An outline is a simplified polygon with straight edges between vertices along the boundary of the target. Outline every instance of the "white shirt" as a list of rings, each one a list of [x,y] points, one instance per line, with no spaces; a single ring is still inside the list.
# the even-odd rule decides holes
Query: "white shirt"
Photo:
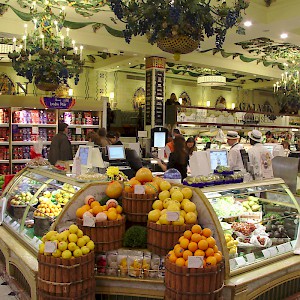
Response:
[[[262,144],[258,143],[254,145],[248,150],[248,152],[250,165],[253,166],[253,172],[254,178],[255,180],[260,179],[271,178],[273,177],[272,160],[273,156],[268,149],[263,146]]]
[[[238,170],[245,171],[245,170],[243,163],[242,158],[240,151],[242,149],[244,149],[242,145],[238,143],[234,144],[234,146],[233,144],[228,153],[228,163],[231,170]]]

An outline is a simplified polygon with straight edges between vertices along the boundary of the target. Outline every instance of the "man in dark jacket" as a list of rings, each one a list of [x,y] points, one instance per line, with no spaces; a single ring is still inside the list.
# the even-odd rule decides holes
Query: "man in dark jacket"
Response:
[[[68,139],[68,125],[65,123],[59,123],[58,126],[58,132],[53,138],[51,142],[50,149],[48,157],[49,162],[53,165],[55,165],[57,161],[62,160],[60,161],[65,161],[72,160],[73,158],[72,150],[70,141]]]

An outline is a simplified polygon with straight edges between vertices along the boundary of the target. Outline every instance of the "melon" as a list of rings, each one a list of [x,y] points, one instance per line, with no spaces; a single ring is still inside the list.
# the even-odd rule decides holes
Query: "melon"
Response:
[[[153,176],[151,171],[150,170],[150,169],[144,167],[140,168],[136,173],[136,175],[135,177],[138,181],[142,183],[142,184],[146,182],[151,182],[153,180]]]
[[[105,192],[107,196],[111,198],[116,199],[122,195],[123,188],[121,184],[117,181],[111,181],[107,186]]]

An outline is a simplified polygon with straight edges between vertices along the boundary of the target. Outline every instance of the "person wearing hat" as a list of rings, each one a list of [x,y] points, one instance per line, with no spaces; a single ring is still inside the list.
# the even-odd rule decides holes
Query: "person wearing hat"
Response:
[[[230,149],[228,153],[228,163],[231,170],[238,170],[245,171],[240,150],[245,148],[240,144],[239,143],[239,139],[240,137],[236,131],[228,131],[227,134],[226,139],[227,137],[227,143],[230,147]]]
[[[268,178],[273,178],[272,159],[273,157],[271,153],[267,148],[262,145],[262,133],[259,131],[255,129],[248,133],[248,135],[250,139],[250,143],[252,146],[248,151],[250,167],[253,168],[253,175],[255,180],[263,179]]]
[[[48,157],[49,162],[53,165],[55,165],[57,161],[65,161],[72,160],[73,158],[72,147],[67,135],[68,133],[68,124],[61,122],[58,125],[58,132],[53,138],[51,142],[50,149]]]

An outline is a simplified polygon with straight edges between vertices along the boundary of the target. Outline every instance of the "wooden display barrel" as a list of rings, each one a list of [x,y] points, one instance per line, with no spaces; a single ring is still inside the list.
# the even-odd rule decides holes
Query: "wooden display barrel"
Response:
[[[13,210],[13,216],[17,219],[22,219],[27,206],[28,205],[11,205],[11,206]]]
[[[148,222],[147,227],[147,248],[152,252],[158,255],[163,256],[167,254],[177,243],[179,238],[183,235],[184,231],[192,229],[193,224],[187,224],[179,226],[175,225],[160,225],[153,222]]]
[[[52,256],[47,256],[40,254],[38,256],[38,278],[37,282],[38,296],[39,300],[61,299],[62,300],[73,300],[77,299],[84,300],[95,300],[95,279],[94,274],[95,256],[93,251],[88,254],[80,257],[69,259],[56,258]]]
[[[215,266],[200,268],[190,268],[177,266],[177,265],[166,258],[165,267],[165,300],[217,300],[221,299],[225,275],[224,266],[224,262],[219,263]]]
[[[132,222],[141,223],[146,223],[148,219],[148,214],[152,209],[152,205],[157,196],[156,194],[140,194],[128,193],[124,191],[123,193],[122,200],[122,204],[123,210],[126,215],[127,220]]]
[[[85,235],[88,235],[95,245],[94,251],[97,253],[109,251],[113,250],[117,250],[123,246],[123,240],[125,232],[125,215],[121,220],[116,220],[110,221],[111,220],[96,222],[95,227],[89,227],[83,226],[83,220],[77,218],[77,223],[78,227],[82,230]]]

